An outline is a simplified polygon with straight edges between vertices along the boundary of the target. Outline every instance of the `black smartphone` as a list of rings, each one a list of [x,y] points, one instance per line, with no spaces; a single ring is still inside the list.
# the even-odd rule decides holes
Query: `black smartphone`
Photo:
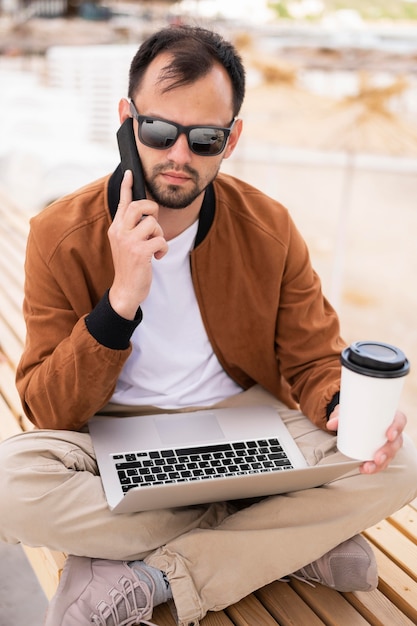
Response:
[[[117,132],[117,138],[121,160],[121,165],[123,173],[128,169],[132,170],[133,178],[133,185],[132,192],[133,200],[138,200],[145,199],[146,195],[142,168],[134,137],[133,118],[129,117],[122,124]]]

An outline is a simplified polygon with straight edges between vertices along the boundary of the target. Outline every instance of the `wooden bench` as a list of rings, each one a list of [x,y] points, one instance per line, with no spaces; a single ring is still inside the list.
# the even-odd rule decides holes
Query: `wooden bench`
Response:
[[[380,581],[378,589],[370,593],[339,593],[319,585],[313,587],[295,580],[288,583],[274,582],[223,611],[208,614],[201,626],[359,626],[369,624],[376,626],[411,626],[417,623],[417,500],[364,533],[374,546],[379,568]],[[25,332],[21,311],[23,288],[23,268],[25,244],[28,230],[28,215],[14,207],[0,192],[0,438],[3,439],[33,427],[23,414],[14,381],[15,371],[22,350]],[[23,547],[48,599],[54,594],[66,556],[43,548],[36,549]],[[153,619],[159,626],[176,626],[167,604],[155,609]],[[236,570],[238,576],[239,564],[237,560]]]

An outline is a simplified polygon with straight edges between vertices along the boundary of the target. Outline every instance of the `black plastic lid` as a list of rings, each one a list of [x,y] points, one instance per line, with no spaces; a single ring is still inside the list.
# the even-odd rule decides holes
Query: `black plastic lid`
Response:
[[[373,377],[388,378],[400,377],[408,374],[410,367],[409,363],[404,353],[398,348],[389,344],[372,341],[359,341],[352,344],[342,352],[341,359],[342,365],[355,372]]]

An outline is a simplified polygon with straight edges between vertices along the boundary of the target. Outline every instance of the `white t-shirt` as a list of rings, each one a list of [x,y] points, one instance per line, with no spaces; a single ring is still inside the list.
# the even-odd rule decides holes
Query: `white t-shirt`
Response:
[[[174,409],[189,406],[205,406],[213,404],[243,390],[224,371],[213,351],[202,321],[192,282],[189,256],[193,248],[198,226],[197,221],[185,231],[170,241],[168,253],[160,260],[152,259],[153,277],[150,293],[142,305],[143,319],[132,335],[132,352],[121,372],[112,401],[127,405],[151,405],[169,409]]]

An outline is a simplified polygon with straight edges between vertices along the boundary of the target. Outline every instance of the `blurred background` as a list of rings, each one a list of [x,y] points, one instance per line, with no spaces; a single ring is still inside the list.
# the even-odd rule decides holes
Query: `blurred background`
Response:
[[[29,216],[43,209],[51,200],[113,170],[119,161],[115,133],[118,127],[117,104],[126,94],[129,63],[142,40],[156,29],[170,24],[193,23],[215,29],[234,42],[246,64],[248,87],[243,110],[244,132],[234,155],[223,164],[223,170],[246,180],[286,205],[309,245],[313,263],[323,281],[323,290],[340,315],[345,340],[375,339],[400,346],[411,360],[411,373],[406,379],[401,403],[409,418],[408,432],[417,444],[417,292],[415,278],[417,271],[417,104],[417,0],[291,0],[278,2],[263,0],[200,0],[166,1],[0,0],[0,201],[25,209]],[[40,626],[46,603],[18,547],[0,546],[0,626],[20,626],[29,622]],[[27,597],[22,603],[22,579]],[[9,572],[17,571],[17,583]]]

